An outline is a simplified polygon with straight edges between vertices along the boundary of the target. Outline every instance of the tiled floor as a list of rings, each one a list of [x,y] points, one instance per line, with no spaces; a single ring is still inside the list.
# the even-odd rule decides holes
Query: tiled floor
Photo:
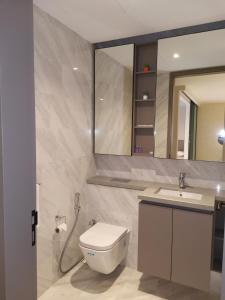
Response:
[[[155,278],[143,278],[142,274],[133,269],[120,267],[111,275],[102,275],[92,271],[85,263],[81,263],[78,267],[65,276],[57,282],[44,294],[38,300],[94,300],[115,300],[119,299],[140,300],[161,300],[165,299],[174,300],[220,300],[220,275],[216,273],[212,273],[212,286],[211,291],[209,294],[192,289],[179,285]]]

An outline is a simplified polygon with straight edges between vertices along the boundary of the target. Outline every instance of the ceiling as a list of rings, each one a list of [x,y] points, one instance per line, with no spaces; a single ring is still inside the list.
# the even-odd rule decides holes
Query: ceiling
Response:
[[[225,73],[221,73],[219,74],[215,74],[195,76],[190,76],[179,78],[176,79],[175,84],[176,86],[183,85],[185,86],[185,92],[186,90],[188,95],[189,95],[195,99],[199,105],[206,103],[225,103]]]
[[[168,72],[184,70],[193,69],[203,68],[217,66],[225,66],[225,29],[220,29],[222,30],[218,30],[188,35],[164,39],[159,40],[158,47],[158,72]],[[174,53],[179,54],[180,58],[173,58]]]
[[[225,19],[225,0],[34,0],[34,3],[54,17],[86,39],[91,42],[97,42],[150,33],[165,30],[217,21]]]

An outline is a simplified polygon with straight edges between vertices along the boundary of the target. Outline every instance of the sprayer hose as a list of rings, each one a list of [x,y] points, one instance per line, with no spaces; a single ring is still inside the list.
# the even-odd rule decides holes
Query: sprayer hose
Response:
[[[62,274],[66,274],[67,273],[80,263],[80,262],[84,260],[84,258],[83,258],[77,262],[67,269],[65,270],[63,270],[62,265],[63,258],[68,247],[69,243],[71,239],[75,229],[77,225],[78,220],[79,218],[80,208],[76,209],[75,220],[72,228],[67,238],[62,251],[60,256],[59,263],[59,270]]]

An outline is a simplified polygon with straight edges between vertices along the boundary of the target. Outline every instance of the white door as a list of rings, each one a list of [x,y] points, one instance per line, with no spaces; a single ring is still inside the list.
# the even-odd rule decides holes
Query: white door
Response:
[[[37,300],[36,267],[36,246],[32,244],[32,211],[35,207],[35,120],[34,82],[33,59],[34,54],[33,49],[33,24],[32,20],[33,6],[33,1],[29,0],[16,1],[12,0],[0,1],[0,97],[1,101],[0,122],[0,238],[0,300]]]

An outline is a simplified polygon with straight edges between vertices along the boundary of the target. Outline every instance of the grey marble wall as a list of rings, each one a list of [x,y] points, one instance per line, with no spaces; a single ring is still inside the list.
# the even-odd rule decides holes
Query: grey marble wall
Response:
[[[132,95],[133,73],[130,69],[120,63],[101,50],[97,50],[95,56],[95,152],[99,154],[131,155],[132,113]],[[133,57],[133,45],[128,45],[127,55]],[[104,99],[103,101],[99,99]]]
[[[35,62],[36,110],[37,163],[37,180],[40,184],[40,224],[38,230],[38,294],[42,294],[53,282],[59,278],[58,265],[59,256],[68,233],[55,234],[55,215],[67,215],[68,228],[71,228],[74,218],[73,201],[75,192],[80,192],[82,209],[77,229],[66,255],[64,262],[64,268],[81,257],[78,245],[78,237],[87,227],[85,208],[84,193],[86,178],[95,172],[95,167],[92,155],[92,140],[91,136],[92,116],[92,65],[93,61],[92,46],[76,34],[54,19],[36,7],[34,7],[34,28]],[[74,72],[73,67],[80,68]]]
[[[87,203],[87,209],[86,213],[88,219],[93,219],[107,223],[127,227],[130,231],[130,240],[128,249],[128,253],[126,261],[126,265],[133,268],[137,269],[137,258],[138,236],[138,205],[139,201],[137,197],[140,192],[132,190],[109,187],[99,186],[89,184],[85,191],[85,196]]]
[[[100,175],[136,179],[177,184],[179,172],[181,171],[186,173],[186,180],[187,184],[194,186],[214,188],[220,183],[221,188],[225,189],[225,163],[217,162],[194,161],[184,160],[162,159],[147,157],[130,157],[122,156],[118,157],[106,155],[96,155],[95,162],[96,160],[97,174]]]

